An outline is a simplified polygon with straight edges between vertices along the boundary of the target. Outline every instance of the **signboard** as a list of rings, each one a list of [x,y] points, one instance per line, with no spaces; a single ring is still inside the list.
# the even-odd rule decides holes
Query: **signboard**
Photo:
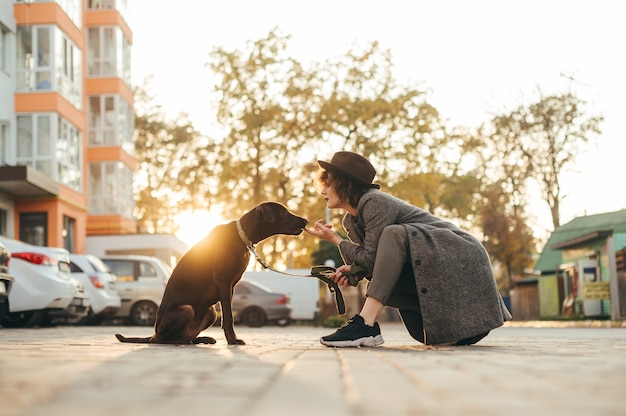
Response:
[[[610,291],[609,282],[584,282],[583,285],[582,295],[582,299],[587,300],[595,300],[610,299]]]

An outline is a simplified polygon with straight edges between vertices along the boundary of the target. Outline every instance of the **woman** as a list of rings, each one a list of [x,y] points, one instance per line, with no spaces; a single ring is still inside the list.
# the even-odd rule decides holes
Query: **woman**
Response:
[[[337,246],[345,264],[337,268],[332,279],[341,286],[348,286],[348,274],[355,263],[364,268],[369,283],[364,304],[360,312],[334,333],[319,339],[323,345],[339,347],[376,346],[384,343],[377,320],[384,306],[398,308],[403,321],[412,337],[427,345],[471,345],[511,318],[496,287],[488,254],[478,240],[455,225],[379,190],[380,186],[372,182],[377,172],[367,159],[357,153],[342,151],[334,154],[330,162],[317,161],[321,168],[318,178],[323,196],[329,209],[342,209],[347,212],[342,222],[350,240],[345,240],[320,220],[305,231]]]

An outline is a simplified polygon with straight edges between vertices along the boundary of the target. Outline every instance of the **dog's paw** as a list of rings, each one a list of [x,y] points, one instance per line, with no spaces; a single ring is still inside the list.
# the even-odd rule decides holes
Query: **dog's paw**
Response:
[[[204,336],[202,337],[197,337],[192,341],[194,345],[195,344],[214,344],[216,343],[216,339],[212,337]]]
[[[232,341],[228,341],[228,344],[231,345],[245,345],[245,342],[243,340],[239,339],[236,339]]]

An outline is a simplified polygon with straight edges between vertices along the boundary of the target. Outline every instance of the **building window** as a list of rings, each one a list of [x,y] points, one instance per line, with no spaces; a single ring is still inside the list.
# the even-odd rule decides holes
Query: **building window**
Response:
[[[99,26],[88,29],[87,41],[88,59],[88,75],[94,77],[115,77],[122,78],[129,86],[131,82],[130,75],[130,44],[120,27],[108,26]]]
[[[8,63],[7,64],[8,42],[9,32],[4,26],[0,25],[0,71],[7,71],[7,67]]]
[[[129,154],[134,154],[134,144],[133,140],[134,128],[134,114],[130,105],[119,95],[95,95],[88,98],[89,130],[88,144],[91,146],[120,146]]]
[[[12,164],[11,161],[9,145],[10,141],[9,140],[9,127],[8,123],[0,121],[0,166]]]
[[[114,9],[118,11],[126,21],[127,19],[127,12],[128,8],[127,4],[127,0],[87,0],[87,10],[110,10]]]
[[[68,16],[78,28],[82,28],[82,0],[56,0],[56,2]],[[50,0],[38,0],[44,2]]]
[[[58,132],[56,144],[56,151],[57,181],[77,191],[82,191],[82,181],[81,168],[82,164],[81,157],[81,136],[79,130],[73,125],[61,117],[57,117],[57,122]]]
[[[133,219],[134,203],[132,185],[132,172],[130,168],[126,166],[121,162],[104,162],[102,163],[93,163],[89,165],[88,173],[89,177],[89,209],[90,215],[120,215]]]
[[[39,25],[35,26],[18,26],[17,31],[17,91],[57,91],[78,109],[82,108],[81,93],[82,95],[81,53],[77,46],[56,26]]]
[[[69,252],[73,253],[75,249],[75,226],[76,220],[67,216],[63,216],[63,226],[62,235],[64,243],[64,248],[68,250]]]
[[[20,165],[29,165],[60,183],[79,192],[82,192],[81,165],[81,138],[79,130],[73,125],[55,113],[37,113],[39,114],[17,115],[17,152],[16,163]]]
[[[52,49],[51,44],[50,29],[46,27],[40,27],[38,30],[31,26],[24,26],[18,28],[17,38],[18,42],[17,83],[17,91],[48,90],[52,89],[52,80],[50,62],[50,52]]]
[[[81,53],[77,46],[67,38],[63,37],[59,42],[57,49],[60,49],[60,58],[56,65],[56,72],[58,83],[58,91],[72,103],[76,108],[81,109],[82,105],[81,94],[82,96],[82,81],[81,58]]]
[[[6,210],[0,208],[0,235],[7,236],[8,228],[8,214]]]
[[[17,91],[49,90],[54,89],[52,71],[52,58],[51,51],[53,51],[52,40],[52,26],[20,26],[17,30]]]
[[[21,241],[38,246],[47,246],[47,233],[48,229],[47,220],[47,212],[41,212],[39,213],[21,213],[20,215],[19,238]]]
[[[22,165],[28,165],[45,174],[52,178],[53,177],[52,162],[52,136],[51,120],[52,116],[49,114],[38,114],[36,115],[25,115],[17,116],[17,152],[16,163]]]
[[[92,10],[109,10],[114,8],[115,6],[115,0],[87,0],[87,9]]]

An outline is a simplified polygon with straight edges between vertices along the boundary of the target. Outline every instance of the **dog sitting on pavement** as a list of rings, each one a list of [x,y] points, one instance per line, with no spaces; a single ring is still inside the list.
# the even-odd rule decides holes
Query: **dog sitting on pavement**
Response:
[[[114,335],[121,342],[138,343],[181,344],[216,343],[213,337],[197,337],[201,332],[214,324],[217,318],[215,306],[220,301],[221,309],[221,325],[229,345],[244,345],[244,341],[237,338],[234,329],[232,309],[232,300],[234,287],[241,278],[250,261],[250,249],[257,243],[273,235],[299,235],[309,221],[292,213],[284,205],[274,202],[265,202],[258,205],[237,220],[216,227],[207,236],[192,247],[180,260],[174,269],[165,289],[161,303],[158,309],[155,324],[155,335],[148,337],[125,337],[119,334]]]

